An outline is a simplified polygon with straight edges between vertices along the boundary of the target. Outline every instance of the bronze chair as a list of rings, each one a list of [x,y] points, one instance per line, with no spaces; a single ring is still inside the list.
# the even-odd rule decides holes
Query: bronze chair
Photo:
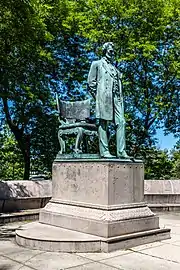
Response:
[[[60,150],[58,154],[59,155],[65,154],[66,152],[66,147],[64,137],[67,136],[76,136],[75,146],[73,150],[75,152],[74,153],[78,154],[82,153],[82,141],[84,144],[84,148],[86,153],[87,151],[87,142],[86,137],[89,136],[93,135],[97,135],[97,129],[96,125],[89,122],[88,120],[90,117],[90,99],[85,100],[81,101],[64,101],[58,98],[56,94],[56,98],[59,115],[59,120],[60,124],[58,134],[58,138],[60,145]]]

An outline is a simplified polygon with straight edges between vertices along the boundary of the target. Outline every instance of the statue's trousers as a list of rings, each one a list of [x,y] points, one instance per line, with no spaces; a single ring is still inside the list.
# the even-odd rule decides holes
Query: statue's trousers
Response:
[[[124,114],[123,101],[116,95],[115,95],[113,100],[114,112],[114,120],[116,128],[116,140],[117,152],[117,156],[120,156],[121,154],[125,149],[125,123]],[[109,153],[108,140],[108,126],[110,121],[104,120],[105,119],[100,119],[99,128],[98,127],[99,139],[99,144],[100,154],[102,157]]]

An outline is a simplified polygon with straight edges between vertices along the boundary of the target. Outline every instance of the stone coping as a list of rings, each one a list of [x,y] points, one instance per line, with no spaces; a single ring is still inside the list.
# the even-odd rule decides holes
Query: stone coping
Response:
[[[16,181],[0,181],[0,200],[5,200],[15,198],[15,199],[36,198],[42,198],[51,197],[52,195],[52,181],[50,180],[22,180]]]
[[[174,195],[176,194],[180,194],[180,180],[145,180],[144,183],[144,191],[145,195],[151,195],[155,194],[160,195],[170,194]]]

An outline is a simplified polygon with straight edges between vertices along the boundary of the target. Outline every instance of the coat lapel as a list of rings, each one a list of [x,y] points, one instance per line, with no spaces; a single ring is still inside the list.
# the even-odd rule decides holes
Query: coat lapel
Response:
[[[103,57],[102,60],[102,65],[104,69],[108,72],[110,76],[114,78],[115,68],[114,69],[113,65],[109,65]],[[112,66],[112,69],[109,67]]]

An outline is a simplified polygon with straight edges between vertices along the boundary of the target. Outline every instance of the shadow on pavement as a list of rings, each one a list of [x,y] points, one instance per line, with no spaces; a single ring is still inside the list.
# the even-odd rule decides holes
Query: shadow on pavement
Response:
[[[2,264],[4,265],[0,265],[0,270],[8,270],[12,269],[12,266],[8,264]]]

